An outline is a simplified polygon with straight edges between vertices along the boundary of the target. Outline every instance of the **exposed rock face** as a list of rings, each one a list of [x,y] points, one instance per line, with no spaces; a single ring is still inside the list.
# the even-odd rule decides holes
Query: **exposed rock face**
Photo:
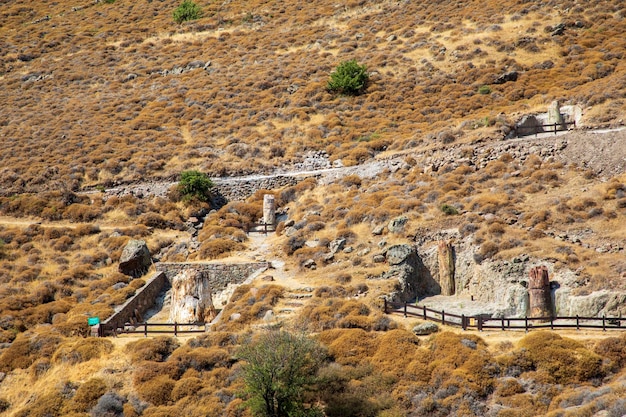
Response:
[[[212,302],[211,289],[207,277],[200,272],[191,269],[187,269],[178,274],[172,279],[171,302],[169,321],[176,323],[203,323],[212,320],[215,316],[215,310]]]
[[[139,277],[146,273],[152,263],[150,253],[145,241],[131,239],[124,248],[120,260],[118,269],[120,273],[135,277]]]
[[[267,194],[264,195],[263,208],[263,224],[275,224],[276,220],[275,198],[274,195]]]
[[[435,333],[439,331],[439,327],[435,323],[431,322],[424,322],[424,323],[417,325],[413,327],[412,332],[416,335],[429,335]]]
[[[552,305],[550,293],[550,285],[548,271],[545,266],[531,268],[529,275],[529,290],[530,312],[530,317],[548,317],[552,316]]]
[[[441,295],[451,296],[455,294],[455,260],[454,249],[450,242],[440,241],[438,244],[438,255],[439,277],[439,283],[441,287]]]
[[[403,231],[405,226],[409,219],[405,216],[401,216],[391,220],[388,225],[388,229],[390,233],[399,233]]]
[[[391,246],[387,249],[386,256],[387,261],[391,268],[388,272],[383,275],[384,278],[395,278],[399,281],[396,285],[396,291],[389,295],[392,301],[400,302],[411,301],[421,296],[436,294],[440,291],[440,286],[436,283],[423,263],[416,250],[412,245],[403,244]]]

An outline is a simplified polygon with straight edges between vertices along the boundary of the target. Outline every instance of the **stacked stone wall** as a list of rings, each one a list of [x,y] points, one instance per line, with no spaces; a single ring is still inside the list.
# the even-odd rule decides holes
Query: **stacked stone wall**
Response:
[[[104,335],[112,333],[119,328],[123,328],[126,323],[132,323],[140,320],[143,316],[154,304],[159,294],[167,284],[169,285],[166,274],[159,270],[148,279],[145,285],[137,290],[134,296],[129,299],[123,304],[117,307],[115,313],[107,319],[101,323],[101,331]]]
[[[164,272],[169,282],[179,273],[185,270],[190,269],[200,272],[208,278],[209,284],[214,292],[223,290],[227,288],[228,284],[240,284],[247,280],[252,274],[267,269],[269,265],[267,262],[227,264],[211,263],[172,263],[162,262],[156,264],[157,271]]]

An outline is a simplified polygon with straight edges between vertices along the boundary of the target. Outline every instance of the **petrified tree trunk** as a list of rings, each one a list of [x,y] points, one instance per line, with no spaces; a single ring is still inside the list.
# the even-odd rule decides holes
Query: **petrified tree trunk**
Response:
[[[552,305],[550,291],[550,287],[548,271],[545,266],[531,268],[529,275],[530,279],[529,284],[529,293],[530,315],[532,317],[552,317]]]
[[[263,224],[275,224],[275,199],[274,195],[266,194],[264,195],[263,214]]]
[[[172,281],[170,318],[170,322],[181,323],[204,323],[212,320],[215,316],[215,310],[212,302],[211,291],[207,278],[201,273],[195,270],[187,269],[175,276]]]
[[[439,277],[439,281],[441,288],[441,295],[455,295],[455,273],[454,250],[450,242],[440,241],[438,244],[438,255]]]

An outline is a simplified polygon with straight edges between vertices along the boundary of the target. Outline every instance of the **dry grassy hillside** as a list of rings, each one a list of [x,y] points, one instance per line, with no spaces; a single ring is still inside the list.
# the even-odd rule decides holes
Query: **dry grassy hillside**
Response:
[[[594,107],[585,122],[604,125],[624,116],[624,5],[620,2],[548,2],[541,5],[515,1],[493,2],[346,2],[201,2],[205,18],[177,26],[171,16],[177,1],[120,1],[74,6],[65,2],[9,1],[2,8],[0,72],[2,112],[2,189],[4,194],[33,190],[72,189],[124,180],[174,176],[182,169],[196,167],[215,175],[265,170],[297,160],[306,149],[324,149],[347,164],[362,162],[384,149],[399,150],[432,145],[439,132],[446,131],[448,140],[483,134],[472,130],[478,125],[507,125],[516,114],[542,109],[553,100]],[[324,90],[329,74],[340,61],[354,58],[369,68],[372,80],[366,94],[356,98],[335,97]],[[519,71],[518,81],[494,85],[497,76],[512,70]],[[489,95],[477,92],[484,85],[491,86]],[[565,25],[560,35],[552,34],[559,23]],[[176,74],[191,65],[201,67]]]
[[[49,1],[7,0],[0,7],[0,412],[12,416],[250,416],[236,352],[256,334],[267,312],[294,311],[285,328],[309,331],[328,353],[317,384],[305,398],[306,406],[321,408],[326,416],[591,416],[601,411],[612,417],[626,413],[624,375],[626,338],[619,334],[570,339],[538,331],[512,342],[494,342],[469,333],[417,337],[410,332],[415,322],[382,316],[379,298],[392,290],[393,283],[378,279],[389,267],[373,258],[393,243],[420,243],[451,231],[471,249],[473,262],[506,262],[525,256],[575,277],[572,295],[585,296],[601,289],[624,293],[626,217],[626,134],[620,131],[602,139],[580,133],[554,139],[504,140],[521,116],[544,111],[553,100],[583,107],[582,128],[620,127],[626,114],[626,1],[435,1],[197,1],[205,14],[197,20],[177,25],[171,16],[179,0]],[[280,223],[266,255],[286,263],[283,271],[306,283],[311,299],[294,299],[277,283],[258,282],[238,288],[212,333],[191,339],[85,339],[87,316],[106,317],[145,283],[116,272],[121,250],[130,238],[145,239],[156,260],[203,261],[233,255],[239,258],[259,257],[242,229],[262,216],[263,193],[272,193],[287,222]],[[330,181],[305,180],[294,186],[257,192],[245,201],[231,202],[206,216],[202,230],[193,238],[186,219],[214,208],[206,202],[184,200],[174,187],[165,196],[115,195],[105,190],[116,184],[176,179],[181,171],[194,168],[214,177],[268,172],[297,166],[309,151],[325,151],[330,163],[364,168]],[[371,79],[363,95],[338,96],[325,89],[330,74],[341,61],[353,59],[367,66]],[[403,231],[372,233],[400,215],[407,218]],[[351,248],[328,257],[329,242],[339,237]],[[383,166],[375,175],[365,175],[367,163]],[[500,83],[497,77],[513,71],[518,79]],[[623,301],[610,311],[626,313]],[[303,266],[312,259],[317,270]]]

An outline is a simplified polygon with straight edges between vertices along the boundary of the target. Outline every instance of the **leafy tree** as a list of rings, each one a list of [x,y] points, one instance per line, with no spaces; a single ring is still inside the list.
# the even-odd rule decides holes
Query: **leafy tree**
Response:
[[[341,94],[358,95],[364,90],[367,84],[369,77],[366,66],[364,65],[359,65],[355,59],[341,62],[330,76],[330,80],[328,82],[327,89],[332,92],[336,92]]]
[[[213,183],[205,173],[193,170],[181,172],[181,178],[179,182],[179,189],[185,200],[189,200],[195,198],[201,201],[207,201],[209,197],[209,189],[213,187]]]
[[[255,341],[240,348],[237,354],[238,359],[245,361],[242,367],[246,390],[250,397],[248,404],[256,416],[271,417],[316,416],[321,414],[317,408],[304,408],[304,394],[315,382],[317,372],[326,357],[325,351],[317,342],[302,335],[297,335],[281,330],[270,330]]]
[[[201,8],[197,4],[190,0],[185,0],[173,11],[173,17],[176,23],[181,23],[185,21],[194,20],[198,19],[202,16],[202,12]]]

